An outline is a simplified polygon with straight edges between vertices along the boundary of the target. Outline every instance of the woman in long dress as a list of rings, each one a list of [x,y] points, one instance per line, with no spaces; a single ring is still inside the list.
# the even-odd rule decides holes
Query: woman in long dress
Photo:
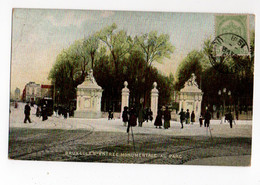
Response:
[[[164,112],[164,128],[167,129],[170,127],[171,114],[169,110],[168,111],[168,107],[166,107],[166,110]]]
[[[162,124],[162,112],[159,108],[157,114],[154,124],[156,127],[157,129],[157,127],[161,128]]]

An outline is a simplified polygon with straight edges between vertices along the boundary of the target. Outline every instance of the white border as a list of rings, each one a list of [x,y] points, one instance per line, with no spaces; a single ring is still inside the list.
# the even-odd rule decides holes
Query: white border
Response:
[[[260,132],[259,115],[257,110],[260,110],[259,86],[260,82],[259,64],[258,62],[260,50],[259,14],[260,1],[256,0],[191,0],[130,0],[127,1],[113,0],[108,1],[104,0],[55,0],[22,0],[24,1],[17,0],[9,1],[5,0],[0,2],[0,16],[1,32],[0,37],[1,45],[0,54],[1,96],[0,149],[0,178],[1,184],[17,184],[21,185],[36,184],[105,184],[109,184],[113,185],[120,184],[159,184],[197,184],[201,185],[216,184],[216,185],[223,184],[251,184],[260,184],[260,177],[259,173],[260,169],[260,143]],[[12,8],[31,8],[76,9],[121,10],[146,11],[185,12],[235,13],[250,13],[256,15],[256,44],[255,71],[253,132],[252,163],[252,167],[230,167],[198,166],[164,165],[142,165],[120,164],[79,163],[59,162],[14,161],[7,159],[8,143],[9,90],[10,74],[11,23]]]

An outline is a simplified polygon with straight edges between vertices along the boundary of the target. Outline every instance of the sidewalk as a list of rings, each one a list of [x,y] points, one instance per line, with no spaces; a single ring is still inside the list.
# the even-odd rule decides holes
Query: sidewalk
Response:
[[[68,129],[72,130],[81,129],[92,129],[96,131],[119,132],[126,132],[126,128],[123,124],[122,119],[107,120],[106,118],[96,119],[71,118],[65,119],[62,117],[56,117],[54,116],[50,117],[45,121],[35,116],[34,111],[36,110],[31,110],[31,116],[32,123],[23,124],[24,116],[23,107],[19,106],[17,110],[11,107],[10,122],[10,128],[26,128],[49,129]],[[206,127],[199,127],[199,123],[195,123],[194,125],[188,125],[184,124],[184,129],[180,129],[181,127],[180,123],[175,121],[171,121],[171,126],[168,130],[162,129],[156,129],[153,124],[153,122],[144,122],[142,127],[133,127],[134,134],[157,134],[161,135],[184,136],[206,136],[210,137],[210,134]],[[252,137],[252,121],[250,120],[236,121],[236,123],[231,130],[228,123],[220,124],[220,120],[212,120],[210,125],[211,131],[213,137]]]

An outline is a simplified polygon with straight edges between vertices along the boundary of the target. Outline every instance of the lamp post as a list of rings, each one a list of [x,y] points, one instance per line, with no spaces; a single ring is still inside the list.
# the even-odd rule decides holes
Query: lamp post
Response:
[[[231,96],[231,92],[229,89],[228,93],[226,88],[223,88],[222,92],[221,90],[218,91],[218,95],[221,96],[222,96],[223,101],[222,114],[222,118],[220,123],[224,122],[225,116],[225,106],[226,102],[225,101],[227,96]]]

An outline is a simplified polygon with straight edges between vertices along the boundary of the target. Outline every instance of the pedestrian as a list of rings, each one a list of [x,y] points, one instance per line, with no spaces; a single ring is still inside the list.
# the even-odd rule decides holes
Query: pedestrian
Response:
[[[142,127],[142,125],[144,121],[144,110],[141,104],[138,114],[138,126],[141,127]]]
[[[129,114],[129,118],[127,130],[127,133],[129,133],[130,126],[131,127],[135,127],[137,124],[137,115],[136,110],[134,105],[133,107],[131,107]]]
[[[25,124],[27,121],[27,119],[30,124],[31,122],[30,117],[30,113],[31,109],[29,105],[29,104],[28,102],[25,106],[24,111],[25,116],[24,121]]]
[[[209,111],[207,109],[205,116],[204,126],[207,127],[209,127],[210,122],[211,118],[211,115]]]
[[[171,114],[168,108],[168,106],[166,106],[166,110],[164,112],[164,128],[167,129],[170,127]]]
[[[194,111],[192,111],[191,116],[191,123],[192,125],[195,121],[195,115]]]
[[[122,112],[122,117],[124,125],[125,126],[126,126],[128,121],[129,121],[129,117],[128,108],[126,105],[124,108],[123,114]]]
[[[111,107],[108,112],[109,116],[108,114],[108,120],[112,120],[113,118],[113,113]]]
[[[183,123],[185,119],[185,115],[186,117],[184,110],[183,112],[183,108],[182,107],[180,114],[179,112],[180,117],[181,129],[183,129]]]
[[[148,121],[149,119],[152,123],[153,119],[153,111],[152,113],[151,108],[148,108]]]
[[[148,113],[149,109],[147,108],[145,108],[144,115],[144,121],[148,122],[149,118],[148,117]]]
[[[64,119],[67,119],[68,114],[68,110],[67,107],[64,107],[63,110],[63,115]]]
[[[230,128],[232,128],[233,116],[231,112],[230,110],[227,116],[227,120],[228,120],[230,124]]]
[[[201,114],[199,119],[200,127],[202,127],[203,123],[203,118]]]
[[[36,116],[40,118],[41,114],[40,106],[38,105],[37,104],[36,112]]]
[[[44,121],[48,119],[47,114],[47,108],[45,104],[43,104],[42,109],[42,121]]]
[[[157,114],[154,124],[156,127],[157,128],[158,126],[161,130],[162,122],[162,112],[159,108]]]
[[[239,112],[237,108],[235,111],[236,116],[236,120],[240,119],[239,118]]]
[[[187,109],[186,116],[186,124],[189,124],[190,122],[190,114],[189,109]]]

